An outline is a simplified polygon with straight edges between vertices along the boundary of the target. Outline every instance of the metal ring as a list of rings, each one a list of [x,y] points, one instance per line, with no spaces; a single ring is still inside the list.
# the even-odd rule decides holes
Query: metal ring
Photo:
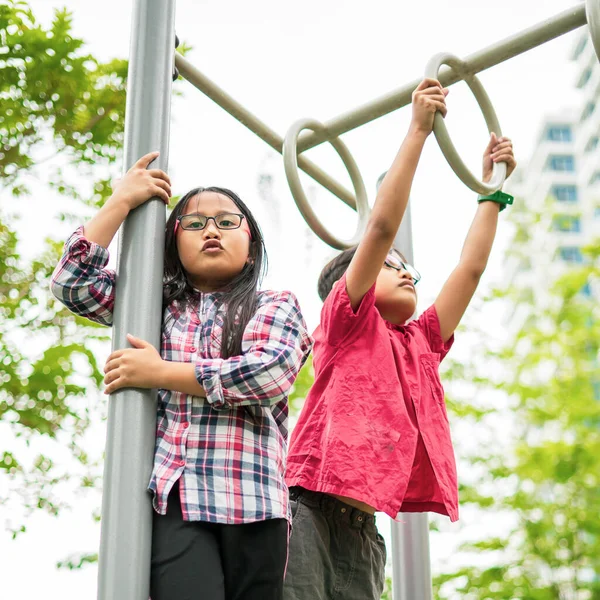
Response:
[[[600,3],[596,0],[586,0],[586,16],[589,30],[596,54],[600,61]]]
[[[442,115],[438,111],[435,116],[433,130],[439,145],[446,159],[458,177],[472,190],[481,194],[490,194],[502,188],[506,175],[507,167],[505,162],[494,163],[490,181],[485,183],[476,178],[470,171],[460,157],[451,140]],[[481,109],[489,132],[494,132],[499,138],[502,134],[497,116],[489,97],[478,78],[474,75],[468,75],[468,70],[466,64],[455,56],[447,53],[440,53],[432,57],[425,68],[425,77],[437,79],[441,65],[447,65],[463,78],[471,90]]]
[[[316,132],[324,130],[324,126],[320,122],[310,119],[300,119],[291,126],[286,134],[283,145],[283,157],[285,172],[292,195],[302,215],[309,226],[324,242],[337,249],[343,250],[358,244],[366,228],[370,210],[368,204],[366,189],[357,165],[345,144],[338,137],[329,142],[339,155],[350,175],[356,196],[356,206],[358,213],[358,221],[357,228],[352,238],[348,240],[339,240],[322,225],[309,203],[299,178],[297,156],[297,142],[300,132],[306,129]]]

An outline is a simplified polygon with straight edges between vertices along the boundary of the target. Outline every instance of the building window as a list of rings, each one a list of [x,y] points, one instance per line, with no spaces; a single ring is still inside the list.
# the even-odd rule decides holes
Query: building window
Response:
[[[579,247],[571,246],[567,246],[565,247],[561,247],[558,251],[560,259],[568,263],[583,263],[583,256]]]
[[[552,229],[556,231],[574,233],[579,233],[581,230],[581,220],[579,216],[568,215],[562,214],[558,214],[553,217],[552,224]]]
[[[557,201],[561,202],[570,203],[576,203],[578,199],[577,187],[574,185],[554,185],[551,189],[551,194],[555,197]]]
[[[588,153],[596,149],[600,140],[599,136],[592,136],[587,143],[585,148],[585,152]]]
[[[553,125],[547,128],[546,135],[546,139],[551,141],[564,142],[572,142],[572,131],[569,126],[557,125]]]
[[[591,67],[587,67],[582,73],[580,78],[577,83],[577,87],[581,89],[582,88],[588,83],[591,77],[592,73],[592,69]]]
[[[573,60],[578,60],[576,59],[580,57],[587,45],[588,40],[588,36],[586,35],[581,38],[576,47],[573,53]]]
[[[582,288],[580,293],[585,297],[589,299],[592,295],[592,291],[591,286],[589,282],[587,282]]]
[[[599,182],[600,180],[600,171],[595,171],[592,175],[589,182],[590,185],[593,185]]]
[[[586,105],[581,116],[581,121],[584,121],[588,119],[593,113],[596,107],[596,106],[595,102],[591,101],[586,104]]]
[[[571,172],[575,171],[575,166],[574,157],[571,155],[552,155],[548,157],[547,168],[552,171]]]

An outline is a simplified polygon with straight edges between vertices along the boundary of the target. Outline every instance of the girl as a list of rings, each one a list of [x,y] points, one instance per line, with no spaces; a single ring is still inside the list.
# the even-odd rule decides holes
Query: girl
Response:
[[[251,212],[237,195],[225,188],[194,188],[179,200],[166,223],[164,271],[164,313],[160,353],[147,342],[128,335],[132,347],[111,353],[105,366],[107,395],[123,387],[159,388],[154,467],[148,488],[152,494],[154,510],[151,579],[151,600],[273,600],[281,598],[287,554],[289,509],[284,474],[287,438],[287,395],[312,346],[298,303],[292,292],[257,291],[265,254],[261,232]],[[116,284],[114,271],[107,269],[109,243],[129,212],[152,197],[161,197],[167,204],[171,195],[169,175],[158,169],[146,169],[159,153],[145,155],[133,166],[95,217],[71,236],[52,278],[52,291],[72,312],[111,326]]]
[[[425,140],[431,132],[436,110],[446,115],[445,98],[448,92],[435,80],[425,79],[413,93],[413,116],[407,137],[381,185],[363,238],[357,247],[343,252],[324,268],[319,281],[319,293],[324,302],[320,324],[315,333],[314,363],[315,381],[292,436],[286,477],[292,498],[293,530],[284,596],[288,600],[379,600],[383,589],[386,549],[375,525],[374,513],[380,510],[395,518],[398,512],[433,511],[448,515],[453,521],[458,519],[456,470],[438,365],[452,345],[454,332],[475,291],[493,246],[501,198],[481,199],[458,264],[433,305],[418,319],[407,323],[417,309],[415,286],[421,276],[391,247],[407,204],[412,181]],[[510,140],[492,135],[483,158],[483,179],[489,180],[494,162],[506,162],[509,175],[516,168]]]

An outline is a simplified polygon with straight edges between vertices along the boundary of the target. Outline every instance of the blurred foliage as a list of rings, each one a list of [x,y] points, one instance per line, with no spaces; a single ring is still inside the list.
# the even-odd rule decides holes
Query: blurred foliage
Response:
[[[10,433],[0,436],[0,506],[22,509],[5,513],[22,516],[4,520],[13,536],[25,530],[24,520],[32,511],[42,510],[55,515],[67,504],[64,493],[59,493],[60,484],[69,482],[83,488],[93,487],[99,480],[99,466],[85,451],[81,442],[94,414],[98,415],[98,392],[103,378],[93,350],[94,343],[108,340],[107,331],[69,313],[49,295],[48,281],[61,253],[62,243],[47,240],[42,254],[30,261],[21,258],[16,226],[20,203],[32,201],[32,188],[49,190],[53,196],[73,201],[76,206],[96,206],[110,194],[109,179],[91,180],[91,193],[81,196],[76,179],[102,165],[108,174],[122,154],[127,62],[118,58],[104,64],[83,51],[83,42],[72,34],[72,16],[65,10],[56,10],[51,24],[46,29],[38,24],[27,3],[11,0],[0,5],[0,175],[2,198],[0,220],[0,426]],[[81,468],[65,470],[65,451]]]
[[[302,407],[314,380],[314,370],[312,362],[312,354],[311,354],[300,371],[293,386],[288,398],[290,414],[296,416],[300,413]]]
[[[494,302],[498,313],[504,312],[505,338],[496,344],[491,342],[485,324],[480,332],[470,327],[470,334],[477,336],[479,352],[468,362],[453,361],[443,378],[455,392],[447,399],[452,421],[471,429],[479,443],[468,451],[463,441],[457,438],[457,453],[470,475],[461,478],[460,494],[462,510],[481,535],[460,545],[461,568],[442,570],[433,580],[436,600],[600,600],[600,313],[598,302],[600,275],[600,240],[583,249],[584,263],[565,269],[557,256],[551,264],[550,272],[531,274],[536,258],[535,254],[524,268],[516,269],[514,279],[492,293],[488,301]],[[520,259],[530,251],[528,241],[546,233],[552,221],[521,209],[507,260]],[[501,534],[489,532],[502,522]],[[534,289],[534,281],[543,281],[543,289]]]

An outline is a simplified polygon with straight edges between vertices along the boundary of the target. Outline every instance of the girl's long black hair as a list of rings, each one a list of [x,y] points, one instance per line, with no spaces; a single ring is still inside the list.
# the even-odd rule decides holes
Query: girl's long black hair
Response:
[[[255,312],[257,304],[257,291],[267,266],[267,257],[262,233],[252,213],[242,200],[233,191],[220,187],[199,187],[191,190],[182,197],[174,208],[166,223],[164,269],[163,308],[176,301],[184,306],[196,299],[197,293],[189,282],[178,254],[175,231],[176,219],[183,214],[189,200],[202,192],[214,192],[226,196],[232,200],[246,219],[251,235],[249,254],[249,260],[237,276],[218,292],[222,293],[221,301],[226,307],[222,336],[221,357],[228,358],[242,354],[241,344],[244,330]]]

